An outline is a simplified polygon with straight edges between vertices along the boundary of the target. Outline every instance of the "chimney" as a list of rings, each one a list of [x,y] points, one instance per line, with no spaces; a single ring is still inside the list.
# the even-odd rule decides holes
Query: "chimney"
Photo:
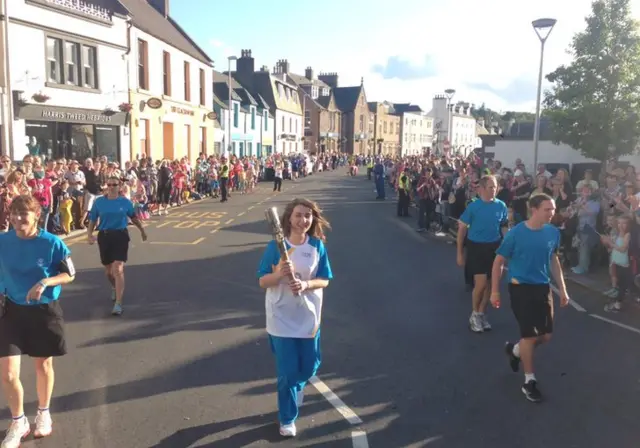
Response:
[[[170,17],[169,16],[169,0],[149,0],[150,5],[166,18]]]
[[[262,72],[268,72],[269,70],[268,66],[267,65],[263,65],[260,70]]]
[[[280,74],[288,74],[289,72],[289,65],[288,60],[284,59],[277,61],[277,73]]]
[[[236,66],[237,66],[236,70],[239,75],[245,76],[253,73],[255,69],[254,66],[254,60],[251,50],[241,50],[241,56],[236,62]]]
[[[307,67],[305,71],[305,78],[309,80],[313,80],[314,78],[314,73],[312,68],[311,67]]]
[[[322,81],[328,85],[333,89],[338,88],[338,74],[334,72],[330,72],[332,73],[321,73],[318,77],[319,80]]]

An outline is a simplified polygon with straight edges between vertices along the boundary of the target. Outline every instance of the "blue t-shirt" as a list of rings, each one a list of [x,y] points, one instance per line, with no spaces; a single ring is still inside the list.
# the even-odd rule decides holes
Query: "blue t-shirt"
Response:
[[[508,218],[508,209],[504,202],[498,199],[488,202],[478,199],[469,204],[460,218],[460,221],[468,226],[468,239],[473,242],[480,243],[493,243],[499,241],[502,237],[501,228],[507,224]]]
[[[29,290],[40,281],[60,274],[59,267],[60,263],[69,258],[71,252],[62,240],[58,237],[45,231],[40,231],[37,237],[30,239],[20,239],[13,230],[0,235],[0,291],[16,304],[23,305],[31,305],[46,304],[59,298],[61,291],[61,286],[47,287],[43,293],[39,302],[31,302],[27,304],[26,297]]]
[[[119,230],[126,229],[128,224],[128,218],[135,218],[135,213],[133,203],[128,199],[124,197],[119,197],[114,199],[110,199],[106,196],[100,196],[94,203],[90,213],[90,220],[95,223],[99,218],[98,230]]]
[[[514,227],[508,232],[497,253],[509,261],[508,279],[510,283],[519,284],[549,284],[551,279],[551,259],[553,254],[557,252],[560,245],[560,231],[555,226],[548,224],[539,229],[530,229],[524,221]]]

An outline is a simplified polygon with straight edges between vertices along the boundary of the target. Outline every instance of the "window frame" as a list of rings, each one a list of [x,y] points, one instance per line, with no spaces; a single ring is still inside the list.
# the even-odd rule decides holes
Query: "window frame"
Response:
[[[45,87],[89,92],[96,93],[101,93],[100,84],[101,80],[100,71],[100,49],[98,43],[89,41],[81,38],[69,37],[61,34],[44,32],[44,44],[45,50],[44,54],[45,72]],[[78,78],[77,83],[68,83],[68,69],[66,61],[66,48],[67,44],[72,44],[77,45],[77,60],[75,73]],[[85,48],[90,48],[94,50],[93,73],[95,86],[86,86],[86,82],[85,69],[87,68],[85,58]],[[49,57],[49,48],[48,44],[50,40],[56,41],[60,43],[59,47],[53,50],[57,52],[55,60]],[[50,70],[51,63],[55,61],[59,79],[52,81]]]

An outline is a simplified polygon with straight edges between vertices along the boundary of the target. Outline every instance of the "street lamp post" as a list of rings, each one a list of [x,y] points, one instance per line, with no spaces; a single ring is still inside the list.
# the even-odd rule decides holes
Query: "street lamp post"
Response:
[[[232,110],[232,86],[231,65],[231,61],[237,61],[238,58],[235,56],[229,56],[228,59],[228,146],[227,144],[229,155],[232,151],[231,127],[232,121],[231,122]]]
[[[543,72],[544,51],[545,43],[557,21],[556,19],[548,18],[543,18],[532,21],[532,25],[536,33],[540,40],[541,44],[540,60],[538,82],[537,90],[536,111],[534,129],[534,173],[537,169],[538,161],[539,138],[541,107],[541,95]]]
[[[451,106],[451,101],[457,90],[449,88],[445,90],[445,94],[447,99],[447,124],[446,139],[448,143],[451,149],[451,128],[453,124],[453,110]],[[444,154],[444,145],[442,151]]]

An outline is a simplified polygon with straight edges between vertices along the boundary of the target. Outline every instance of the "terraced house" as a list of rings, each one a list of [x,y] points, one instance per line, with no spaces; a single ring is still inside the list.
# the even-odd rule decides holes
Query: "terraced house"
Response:
[[[105,156],[112,160],[123,162],[130,158],[129,115],[124,104],[128,104],[127,73],[127,24],[129,13],[117,0],[89,1],[80,2],[56,0],[9,0],[6,4],[6,16],[2,19],[7,20],[5,74],[10,94],[7,99],[10,107],[3,109],[2,119],[5,133],[4,141],[10,144],[7,153],[15,160],[20,160],[29,153],[49,158],[85,159],[90,157]]]
[[[169,0],[119,0],[126,8],[131,18],[131,25],[126,33],[128,45],[129,88],[131,108],[131,134],[132,156],[145,155],[157,159],[178,159],[185,156],[194,161],[200,153],[212,154],[214,147],[214,123],[212,81],[212,61],[170,16]]]
[[[287,73],[289,81],[298,86],[298,91],[304,114],[304,149],[310,153],[330,151],[337,151],[341,144],[341,113],[337,108],[331,87],[327,84],[314,76],[314,72],[311,67],[307,67],[304,76],[292,73]],[[288,68],[287,60],[284,66]]]
[[[373,140],[375,144],[373,154],[380,154],[397,156],[400,153],[401,143],[400,137],[401,119],[395,110],[392,103],[386,102],[369,102],[369,108],[373,122]]]
[[[338,87],[338,75],[334,73],[330,74],[322,75],[319,78],[332,87],[335,98],[336,105],[342,114],[341,126],[342,130],[343,151],[350,154],[370,154],[373,150],[373,133],[370,129],[370,114],[365,92],[363,79],[361,79],[361,85],[353,87]]]
[[[288,81],[285,74],[281,72],[270,73],[267,67],[263,66],[259,71],[255,71],[255,62],[250,50],[242,50],[241,57],[237,59],[236,71],[232,73],[233,77],[255,98],[261,97],[269,108],[269,113],[274,117],[273,136],[273,152],[287,154],[301,152],[303,148],[302,108],[297,91],[297,87]],[[263,140],[263,147],[270,145],[265,145]]]
[[[268,103],[258,94],[252,95],[246,88],[233,78],[231,78],[231,89],[229,89],[229,75],[214,71],[213,78],[213,86],[214,94],[218,100],[218,107],[214,106],[217,115],[221,117],[220,122],[221,127],[224,131],[223,143],[228,146],[227,142],[231,142],[231,146],[227,148],[229,152],[241,157],[269,155],[272,151],[272,145],[263,146],[263,140],[269,141],[268,137],[264,140],[265,134],[272,135],[273,121],[270,117]],[[229,116],[229,94],[231,94],[231,113]]]

